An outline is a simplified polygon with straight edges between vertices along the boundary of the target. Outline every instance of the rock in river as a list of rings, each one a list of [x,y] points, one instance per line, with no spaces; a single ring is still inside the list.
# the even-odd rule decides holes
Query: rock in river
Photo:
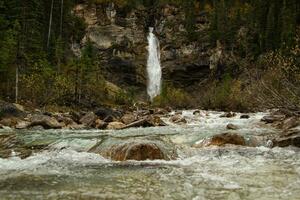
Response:
[[[285,130],[283,132],[280,136],[274,139],[273,142],[274,146],[285,147],[289,146],[293,146],[300,147],[300,126],[294,128],[293,129]]]
[[[113,160],[121,161],[130,160],[137,160],[139,161],[144,160],[148,160],[165,159],[164,153],[163,153],[158,145],[154,143],[147,143],[132,142],[128,143],[125,143],[112,146],[110,154],[110,158]]]
[[[200,147],[215,146],[222,146],[227,144],[240,145],[245,146],[246,144],[244,137],[240,135],[233,133],[223,133],[221,134],[215,135],[208,139],[206,139],[202,140],[194,145],[194,147]]]
[[[226,126],[227,129],[232,130],[237,130],[240,128],[238,126],[230,123]]]
[[[187,122],[185,118],[183,116],[179,115],[175,115],[171,117],[170,120],[172,122],[178,124],[186,124]]]
[[[251,117],[249,116],[250,115],[244,114],[240,116],[240,119],[249,119]]]
[[[29,127],[40,126],[41,126],[46,129],[57,129],[62,128],[62,126],[54,117],[50,117],[45,115],[38,114],[34,114],[34,115],[29,118],[31,119],[29,119],[31,123],[30,122]]]
[[[176,157],[175,149],[173,149],[173,146],[170,141],[165,141],[161,139],[157,138],[142,138],[136,137],[138,138],[108,138],[103,141],[91,149],[89,152],[98,153],[107,158],[118,161],[132,160],[136,160],[140,161],[145,160],[154,160],[159,159],[164,160],[168,160],[172,159]]]
[[[236,113],[232,112],[227,112],[229,113],[225,113],[219,116],[222,118],[231,118],[236,116]]]
[[[267,115],[269,116],[265,116],[260,120],[263,122],[268,123],[272,123],[284,120],[285,116],[286,115]]]

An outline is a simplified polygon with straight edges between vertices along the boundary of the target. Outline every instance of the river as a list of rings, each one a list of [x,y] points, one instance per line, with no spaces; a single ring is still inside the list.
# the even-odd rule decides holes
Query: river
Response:
[[[267,139],[261,141],[258,147],[246,147],[236,146],[216,147],[194,148],[193,145],[212,135],[227,132],[226,125],[231,122],[241,128],[233,132],[237,132],[249,140],[253,137],[261,137],[266,138],[277,130],[259,121],[266,113],[257,113],[249,114],[251,119],[240,119],[240,114],[233,118],[220,118],[221,112],[207,111],[201,111],[200,115],[195,116],[192,111],[183,111],[182,115],[187,119],[188,123],[184,125],[178,125],[170,123],[167,117],[163,119],[170,124],[165,127],[141,128],[133,128],[125,130],[111,131],[87,130],[76,131],[66,130],[22,131],[0,132],[0,134],[15,134],[24,146],[44,146],[41,150],[24,159],[20,159],[17,152],[12,151],[10,158],[0,158],[0,199],[124,199],[128,200],[143,199],[188,199],[199,200],[210,199],[214,200],[221,199],[237,200],[242,199],[290,199],[300,199],[300,152],[298,148],[268,148]],[[152,138],[166,142],[166,150],[170,145],[176,152],[176,158],[170,160],[136,161],[112,161],[88,150],[100,142],[104,141],[108,143],[117,139],[137,139]]]

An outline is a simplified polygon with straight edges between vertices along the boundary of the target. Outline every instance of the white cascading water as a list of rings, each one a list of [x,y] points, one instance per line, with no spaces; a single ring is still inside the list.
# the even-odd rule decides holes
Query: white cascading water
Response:
[[[161,84],[162,72],[160,62],[160,49],[159,42],[154,33],[153,32],[153,28],[151,27],[149,28],[148,45],[148,56],[147,65],[148,81],[147,92],[149,96],[151,101],[157,96],[160,95],[161,89]]]

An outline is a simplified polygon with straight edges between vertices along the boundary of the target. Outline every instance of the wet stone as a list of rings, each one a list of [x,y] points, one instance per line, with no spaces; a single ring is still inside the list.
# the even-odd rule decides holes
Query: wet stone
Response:
[[[244,114],[240,116],[240,119],[249,119],[251,117],[248,115]]]
[[[237,130],[240,128],[238,126],[230,123],[231,124],[229,124],[225,127],[230,130]]]
[[[222,118],[231,118],[236,116],[236,113],[232,112],[227,112],[229,113],[225,113],[219,116]]]

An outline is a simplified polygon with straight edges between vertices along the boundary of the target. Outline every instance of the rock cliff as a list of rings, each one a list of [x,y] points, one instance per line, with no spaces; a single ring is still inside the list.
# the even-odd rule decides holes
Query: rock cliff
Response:
[[[84,19],[87,25],[86,34],[82,41],[81,47],[88,41],[92,42],[98,52],[98,57],[104,72],[106,79],[122,87],[135,87],[140,89],[140,91],[145,91],[145,86],[147,81],[146,72],[147,50],[147,36],[149,27],[154,27],[155,33],[160,41],[161,53],[161,60],[163,71],[163,81],[173,83],[175,87],[188,88],[201,82],[203,78],[208,77],[210,60],[209,55],[209,50],[208,23],[207,16],[205,12],[200,13],[196,18],[196,24],[194,34],[197,34],[197,39],[192,40],[185,26],[186,20],[185,11],[174,5],[166,5],[148,8],[142,6],[132,9],[119,8],[112,3],[108,4],[96,4],[92,5],[82,4],[78,4],[74,9],[74,13]]]

